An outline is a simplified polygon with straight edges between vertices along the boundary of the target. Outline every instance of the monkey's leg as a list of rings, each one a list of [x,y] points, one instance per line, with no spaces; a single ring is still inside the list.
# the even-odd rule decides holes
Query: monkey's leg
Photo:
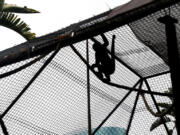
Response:
[[[103,70],[101,65],[98,65],[97,69],[98,68],[97,76],[102,79],[103,79]]]
[[[103,40],[104,44],[102,45],[106,47],[109,45],[109,42],[104,34],[101,34],[101,36]]]

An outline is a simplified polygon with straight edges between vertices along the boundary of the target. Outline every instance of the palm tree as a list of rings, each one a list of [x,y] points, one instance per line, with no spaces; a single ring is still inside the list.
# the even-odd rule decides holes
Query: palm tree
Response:
[[[35,33],[31,33],[30,30],[29,26],[24,22],[16,15],[13,13],[39,13],[39,12],[33,9],[27,8],[26,6],[22,7],[20,7],[16,5],[12,4],[8,4],[4,2],[6,0],[0,0],[0,25],[6,27],[15,31],[25,38],[27,40],[29,40],[35,38]],[[8,132],[4,123],[1,117],[0,122],[0,124],[2,128],[3,133],[7,135],[8,135]]]
[[[27,6],[22,7],[16,6],[18,5],[10,4],[5,3],[5,0],[0,0],[0,25],[6,27],[15,31],[25,38],[27,40],[29,40],[35,38],[35,33],[31,33],[30,30],[31,30],[28,25],[19,18],[18,17],[18,16],[13,13],[39,13],[39,12],[33,9],[29,8],[25,7]]]
[[[176,108],[172,107],[173,101],[173,97],[169,97],[171,101],[171,103],[157,103],[158,106],[162,108],[161,113],[162,115],[165,111],[166,112],[166,116],[164,116],[164,120],[163,121],[160,117],[155,120],[152,124],[150,128],[150,132],[151,131],[155,129],[164,123],[164,122],[167,123],[171,122],[174,123],[174,127],[173,128],[169,130],[169,132],[171,135],[173,134],[173,130],[174,130],[176,126],[175,123],[176,123],[175,118],[175,109]],[[166,90],[165,93],[173,94],[172,93],[172,88],[169,88],[167,92]],[[169,112],[168,110],[171,108],[171,109]]]

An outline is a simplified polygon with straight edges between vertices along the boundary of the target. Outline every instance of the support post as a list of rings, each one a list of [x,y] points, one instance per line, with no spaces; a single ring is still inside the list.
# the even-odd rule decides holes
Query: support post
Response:
[[[178,109],[178,104],[180,101],[179,97],[180,95],[179,93],[180,89],[180,82],[179,84],[180,78],[180,71],[179,73],[180,67],[180,62],[178,48],[176,32],[176,28],[175,23],[179,22],[178,21],[178,20],[168,15],[165,16],[158,19],[159,22],[165,24],[166,36],[168,52],[168,61],[170,69],[171,75],[172,86],[174,98],[175,110],[176,122],[176,126],[178,135],[180,135],[180,118],[179,113],[180,115],[180,109]]]
[[[133,107],[131,115],[129,121],[126,133],[126,135],[130,134],[129,133],[129,132],[131,125],[134,115],[137,104],[139,98],[140,92],[137,92],[137,95],[134,103],[134,107]],[[141,81],[139,87],[140,90],[141,88],[143,83],[141,79]]]
[[[130,94],[132,91],[129,91],[121,100],[115,107],[108,115],[101,123],[94,131],[92,134],[92,135],[96,135],[95,134],[103,125],[112,115],[119,107],[125,100]],[[141,79],[138,81],[137,82],[133,87],[135,88],[141,81]]]
[[[103,82],[109,85],[114,87],[123,89],[127,90],[132,91],[142,92],[147,94],[151,94],[151,93],[155,95],[163,96],[167,96],[172,97],[172,94],[168,94],[159,92],[150,92],[146,90],[141,89],[137,89],[133,87],[130,87],[122,85],[117,84],[110,82]],[[70,46],[72,49],[77,55],[84,63],[85,64],[87,65],[92,72],[93,73],[98,77],[96,73],[92,68],[83,57],[77,50],[73,45],[70,45]],[[139,78],[142,79],[144,78]]]
[[[91,135],[91,111],[90,96],[90,71],[88,65],[87,68],[87,105],[88,109],[87,107],[88,111],[88,135]],[[86,40],[86,56],[87,62],[89,65],[89,51],[88,40]]]
[[[5,135],[9,135],[9,134],[6,127],[2,118],[0,118],[0,123],[2,130],[4,134]]]

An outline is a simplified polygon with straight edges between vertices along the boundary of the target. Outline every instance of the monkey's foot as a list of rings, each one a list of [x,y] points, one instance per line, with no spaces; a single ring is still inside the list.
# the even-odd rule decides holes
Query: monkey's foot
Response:
[[[103,74],[102,73],[96,72],[96,74],[102,81],[103,77]]]

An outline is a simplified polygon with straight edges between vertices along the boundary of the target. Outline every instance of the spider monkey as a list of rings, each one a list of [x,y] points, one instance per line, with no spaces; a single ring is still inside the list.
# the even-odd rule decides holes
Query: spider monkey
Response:
[[[115,48],[114,49],[115,40],[116,36],[114,34],[112,37],[111,54],[109,54],[107,50],[107,46],[109,45],[109,42],[104,34],[101,34],[101,36],[103,40],[104,43],[103,44],[98,41],[94,38],[92,36],[91,40],[95,43],[93,43],[93,48],[95,52],[95,62],[92,66],[93,69],[97,67],[98,70],[97,73],[98,76],[105,81],[110,82],[110,75],[114,73],[115,69],[115,60],[114,56]],[[105,79],[103,76],[104,73]]]

